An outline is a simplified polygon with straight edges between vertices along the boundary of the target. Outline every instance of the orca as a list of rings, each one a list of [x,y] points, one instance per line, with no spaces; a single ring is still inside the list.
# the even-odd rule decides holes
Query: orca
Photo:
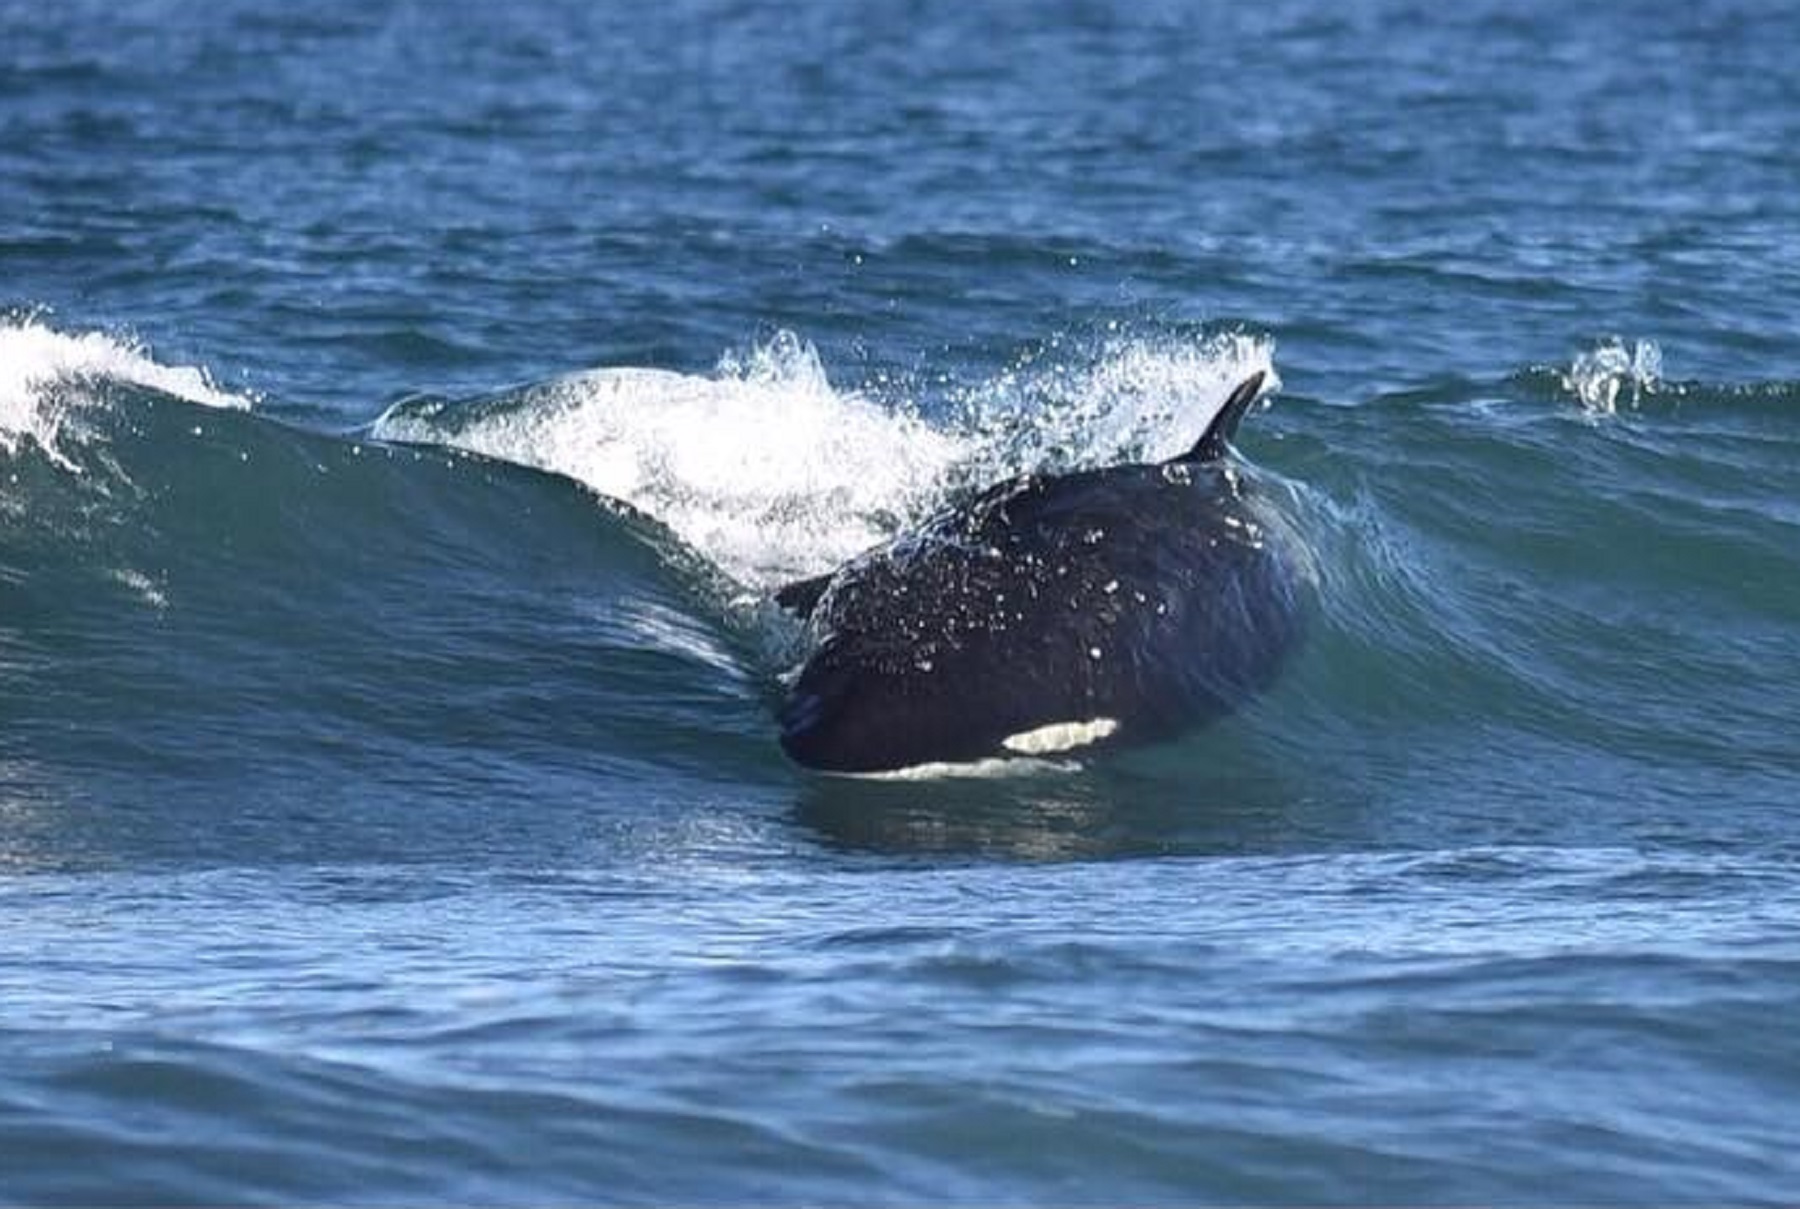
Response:
[[[787,585],[774,598],[808,626],[808,653],[788,681],[778,713],[780,746],[801,766],[832,773],[875,773],[1018,756],[1040,756],[1165,739],[1226,714],[1269,685],[1302,638],[1316,582],[1311,558],[1295,529],[1232,446],[1240,421],[1261,393],[1265,376],[1260,371],[1238,385],[1193,448],[1174,459],[1058,474],[1028,473],[995,484],[827,574]]]

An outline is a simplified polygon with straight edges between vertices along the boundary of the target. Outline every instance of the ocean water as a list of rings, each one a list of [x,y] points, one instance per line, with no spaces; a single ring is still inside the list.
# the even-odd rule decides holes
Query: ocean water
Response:
[[[1800,347],[1800,11],[1775,3],[1106,3],[380,2],[0,0],[0,1203],[1793,1203],[1800,1185]],[[813,776],[784,761],[771,713],[801,640],[765,596],[901,530],[963,487],[1014,472],[1166,456],[1190,444],[1234,381],[1259,368],[1281,387],[1242,429],[1241,452],[1292,498],[1322,585],[1311,639],[1271,694],[1213,728],[1119,757],[896,782]]]

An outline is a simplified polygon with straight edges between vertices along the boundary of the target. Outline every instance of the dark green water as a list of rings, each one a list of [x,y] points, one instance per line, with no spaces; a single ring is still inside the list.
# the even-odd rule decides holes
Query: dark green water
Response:
[[[1800,1186],[1788,1115],[1800,1092],[1800,738],[1800,85],[1789,64],[1800,21],[1778,5],[1259,5],[579,5],[0,4],[0,943],[0,1200],[9,1203],[1792,1202]],[[798,639],[759,593],[861,551],[974,481],[1170,454],[1189,446],[1231,383],[1265,367],[1282,386],[1240,441],[1301,526],[1321,581],[1312,636],[1273,692],[1214,728],[1112,759],[899,782],[814,777],[782,759],[771,714]]]

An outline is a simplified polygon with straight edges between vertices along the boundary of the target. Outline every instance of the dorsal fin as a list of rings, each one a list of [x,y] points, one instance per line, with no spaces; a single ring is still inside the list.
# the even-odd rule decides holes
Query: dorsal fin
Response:
[[[1259,370],[1247,378],[1235,388],[1206,431],[1189,451],[1171,460],[1177,462],[1200,462],[1216,460],[1226,456],[1243,416],[1258,397],[1266,378],[1266,372]]]

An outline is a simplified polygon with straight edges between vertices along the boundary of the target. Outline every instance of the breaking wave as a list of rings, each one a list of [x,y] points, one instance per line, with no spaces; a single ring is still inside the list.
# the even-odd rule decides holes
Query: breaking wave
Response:
[[[218,387],[203,368],[160,363],[134,338],[95,332],[69,334],[55,329],[34,313],[0,317],[0,450],[13,455],[28,441],[65,467],[72,467],[65,442],[80,439],[80,416],[84,405],[95,400],[95,392],[70,388],[108,382],[142,386],[195,403],[213,407],[247,409],[253,405],[253,398]]]
[[[963,487],[1029,469],[1061,469],[1179,453],[1203,432],[1233,385],[1255,370],[1272,371],[1272,341],[1242,334],[1147,338],[1115,335],[1090,348],[1053,341],[990,381],[954,390],[948,398],[880,397],[832,384],[813,345],[789,331],[724,357],[710,375],[643,368],[598,369],[470,400],[412,399],[394,406],[372,426],[371,435],[383,440],[447,445],[562,474],[653,515],[738,581],[759,588],[827,568],[883,540]]]

